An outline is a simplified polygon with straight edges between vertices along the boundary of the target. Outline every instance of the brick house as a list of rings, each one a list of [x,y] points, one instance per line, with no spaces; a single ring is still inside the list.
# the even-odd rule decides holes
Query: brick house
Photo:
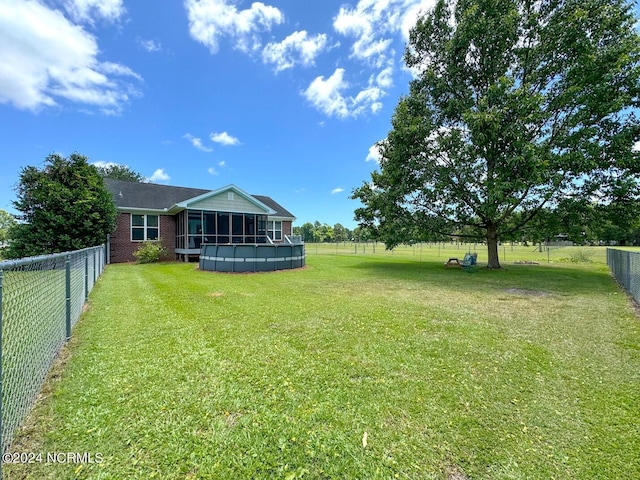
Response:
[[[215,190],[200,189],[108,179],[104,179],[105,186],[114,198],[118,213],[116,231],[109,237],[109,259],[111,263],[135,261],[133,254],[144,240],[160,240],[174,258],[186,261],[197,258],[202,244],[239,244],[284,243],[292,233],[292,224],[295,220],[294,216],[270,197],[259,195],[251,195],[232,184]]]

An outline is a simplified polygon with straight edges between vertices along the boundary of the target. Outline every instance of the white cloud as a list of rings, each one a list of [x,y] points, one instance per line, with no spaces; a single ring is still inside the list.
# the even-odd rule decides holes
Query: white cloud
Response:
[[[344,91],[350,86],[344,79],[345,70],[338,67],[330,77],[325,80],[323,76],[317,77],[302,94],[316,108],[329,116],[335,116],[339,118],[355,117],[370,111],[374,113],[382,108],[381,98],[385,95],[384,91],[377,83],[377,78],[370,78],[368,86],[353,96],[344,95]]]
[[[640,152],[640,140],[633,145],[632,150],[634,152]]]
[[[143,81],[142,77],[138,74],[134,72],[126,66],[111,62],[102,62],[96,66],[96,69],[103,73],[108,74],[118,75],[125,76],[131,76],[135,78],[140,81]]]
[[[390,66],[378,73],[376,77],[375,82],[379,87],[384,88],[389,88],[393,86],[393,68]]]
[[[404,41],[408,43],[410,30],[414,27],[419,17],[425,14],[429,11],[433,9],[436,3],[436,0],[413,0],[408,2],[407,3],[407,7],[401,16],[400,29]]]
[[[393,57],[395,53],[391,45],[395,36],[400,32],[404,42],[408,41],[409,31],[415,24],[419,15],[434,7],[436,0],[360,0],[356,7],[346,6],[341,7],[338,14],[334,19],[333,25],[336,32],[355,39],[351,49],[352,57],[371,62],[378,67],[387,63],[389,58]]]
[[[419,15],[432,8],[437,0],[360,0],[354,5],[341,6],[333,20],[334,32],[351,40],[350,58],[360,62],[370,69],[371,76],[366,84],[357,79],[357,73],[347,79],[345,69],[339,66],[331,76],[317,76],[302,94],[313,106],[327,115],[342,118],[377,112],[383,107],[382,100],[392,85],[400,39],[406,44],[409,30],[415,23]],[[305,30],[295,31],[279,41],[272,40],[263,47],[264,34],[285,21],[284,13],[276,7],[261,2],[245,3],[233,0],[184,0],[191,37],[206,46],[214,55],[219,49],[222,41],[226,40],[235,48],[250,54],[256,59],[259,54],[263,63],[271,65],[276,73],[299,66],[308,67],[314,65],[320,54],[338,46],[339,42],[330,43],[329,36],[323,33],[312,35]]]
[[[348,117],[350,113],[346,98],[341,94],[348,86],[344,79],[344,69],[338,68],[326,81],[322,75],[313,80],[307,89],[302,94],[318,109],[330,116],[336,116],[342,118]]]
[[[333,195],[340,193],[344,191],[344,188],[338,187],[339,188],[334,188],[331,192],[332,196]]]
[[[355,98],[351,102],[353,106],[351,115],[357,116],[370,110],[374,114],[382,108],[381,98],[385,95],[385,92],[380,88],[372,83],[368,87],[359,92]]]
[[[314,65],[315,59],[326,47],[327,43],[327,34],[320,34],[310,37],[306,31],[297,31],[278,43],[270,43],[265,46],[262,53],[263,62],[274,64],[276,73],[277,72],[294,67],[297,62],[306,67]]]
[[[201,138],[196,137],[188,133],[182,137],[190,141],[191,144],[196,148],[204,152],[211,152],[213,149],[209,147],[203,146]]]
[[[156,169],[151,177],[147,178],[147,181],[152,183],[167,182],[170,180],[170,176],[163,170],[165,169]]]
[[[126,11],[121,0],[65,0],[64,6],[69,15],[77,22],[84,22],[93,23],[94,18],[102,18],[112,22],[118,20]]]
[[[112,167],[120,165],[114,162],[96,161],[91,164],[99,168],[105,168]]]
[[[369,149],[367,157],[365,159],[366,162],[373,161],[377,163],[380,163],[381,156],[379,152],[378,147],[377,145],[372,145]]]
[[[391,46],[393,39],[386,36],[398,28],[400,14],[402,5],[398,2],[393,0],[360,0],[355,8],[348,6],[341,7],[338,14],[334,19],[333,24],[335,31],[345,36],[356,37],[351,49],[351,56],[360,60],[366,60],[377,66],[385,65],[389,57],[396,55]]]
[[[211,167],[207,170],[209,174],[214,175],[218,175],[219,171],[215,168],[217,167]],[[226,166],[226,162],[225,161],[221,161],[216,165],[221,168]]]
[[[0,7],[0,103],[12,104],[19,109],[37,110],[43,107],[57,106],[60,99],[97,107],[106,113],[119,113],[124,105],[131,97],[139,94],[135,87],[124,79],[131,77],[141,80],[140,76],[126,66],[111,62],[98,62],[99,49],[95,38],[80,26],[72,24],[61,13],[35,1],[12,2],[2,1]]]
[[[141,47],[145,50],[149,52],[158,52],[162,50],[162,45],[158,42],[151,40],[138,39],[138,42]]]
[[[210,139],[214,142],[218,143],[225,146],[235,146],[240,144],[239,139],[231,136],[225,131],[220,133],[210,133]]]
[[[406,44],[409,30],[415,23],[420,14],[434,7],[436,0],[359,0],[355,6],[345,5],[340,8],[333,21],[334,30],[339,34],[352,39],[350,58],[359,61],[372,68],[373,72],[366,85],[358,84],[356,80],[348,80],[344,68],[339,68],[328,78],[321,76],[316,78],[302,94],[319,110],[327,115],[343,118],[378,112],[383,107],[382,100],[393,85],[393,77],[397,53],[393,44],[401,38]]]
[[[273,25],[281,24],[284,20],[284,16],[280,10],[275,7],[259,2],[252,3],[250,8],[239,11],[235,5],[229,4],[227,0],[185,0],[185,5],[189,22],[189,30],[192,38],[202,43],[214,54],[218,51],[221,38],[226,37],[230,38],[234,44],[234,47],[246,52],[254,51],[260,48],[261,42],[258,33],[262,31],[269,31]]]

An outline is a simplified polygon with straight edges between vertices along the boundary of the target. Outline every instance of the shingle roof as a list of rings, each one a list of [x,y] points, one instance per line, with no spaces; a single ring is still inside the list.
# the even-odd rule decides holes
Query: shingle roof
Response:
[[[288,217],[295,218],[295,216],[270,197],[266,196],[258,195],[251,195],[255,198],[266,205],[268,207],[274,210],[276,214],[272,216],[284,217]]]
[[[144,208],[161,210],[168,209],[177,203],[204,194],[207,190],[171,186],[148,183],[142,183],[104,178],[105,187],[111,192],[118,208]]]
[[[169,209],[176,204],[207,193],[213,190],[171,186],[149,183],[142,183],[104,178],[104,185],[112,195],[118,208],[146,209],[159,210]],[[291,213],[271,198],[267,196],[257,195],[252,196],[276,212],[274,216],[296,218]]]

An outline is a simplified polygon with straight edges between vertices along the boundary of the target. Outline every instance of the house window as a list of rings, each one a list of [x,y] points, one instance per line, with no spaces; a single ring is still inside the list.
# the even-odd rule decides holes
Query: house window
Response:
[[[268,221],[267,224],[268,231],[268,235],[271,240],[278,241],[282,240],[282,221]]]
[[[131,240],[135,241],[158,240],[159,236],[159,215],[141,215],[131,214]]]

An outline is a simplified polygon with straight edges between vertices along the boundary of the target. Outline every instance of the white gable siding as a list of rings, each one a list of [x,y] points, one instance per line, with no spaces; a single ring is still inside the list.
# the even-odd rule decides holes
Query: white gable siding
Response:
[[[200,201],[188,204],[189,208],[194,209],[227,212],[266,214],[265,210],[260,208],[256,205],[237,193],[234,194],[234,199],[230,200],[227,195],[228,191],[225,191],[217,195],[204,199]]]

